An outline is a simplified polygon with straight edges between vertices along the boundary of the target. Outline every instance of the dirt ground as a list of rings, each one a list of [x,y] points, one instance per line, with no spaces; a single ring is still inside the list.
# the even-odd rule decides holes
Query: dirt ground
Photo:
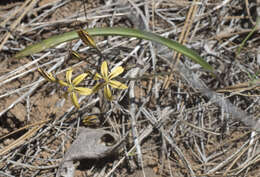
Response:
[[[183,0],[147,0],[143,1],[137,0],[69,0],[61,1],[39,0],[15,1],[8,0],[0,2],[0,151],[0,176],[55,176],[65,153],[76,138],[78,127],[87,127],[108,130],[125,138],[117,154],[103,159],[98,159],[75,161],[76,167],[75,176],[145,176],[149,177],[158,176],[198,177],[203,176],[234,176],[255,177],[260,176],[260,150],[259,143],[260,121],[258,121],[260,114],[260,27],[257,23],[257,16],[260,16],[260,1],[236,0],[193,1]],[[81,98],[81,109],[76,109],[69,99],[63,98],[64,91],[59,85],[45,81],[37,71],[38,66],[51,72],[64,81],[67,68],[72,67],[75,75],[89,69],[89,63],[70,58],[69,49],[77,50],[81,56],[94,63],[95,67],[100,68],[99,56],[77,40],[67,42],[35,54],[17,59],[13,56],[27,46],[56,35],[81,28],[110,27],[114,26],[148,30],[164,37],[177,41],[194,50],[218,72],[216,78],[186,57],[177,54],[164,46],[139,39],[114,36],[94,38],[104,57],[100,60],[108,60],[110,69],[120,62],[125,69],[122,77],[135,77],[137,80],[125,81],[129,88],[125,90],[113,90],[114,100],[111,102],[106,100],[102,92]],[[87,125],[82,122],[83,118],[94,113],[99,118],[95,125]],[[159,74],[154,77],[154,73],[162,73],[166,71],[170,74]],[[93,80],[87,80],[86,84],[93,85]],[[257,26],[247,40],[243,42],[256,26]],[[137,75],[131,75],[137,70]]]

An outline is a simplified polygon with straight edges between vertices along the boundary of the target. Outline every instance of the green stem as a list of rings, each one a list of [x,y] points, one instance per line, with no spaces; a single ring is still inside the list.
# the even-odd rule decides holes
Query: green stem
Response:
[[[245,44],[247,40],[251,37],[258,27],[260,23],[260,17],[257,17],[256,25],[255,26],[252,30],[246,37],[242,42],[237,50],[236,55],[236,56],[240,54],[241,50]]]

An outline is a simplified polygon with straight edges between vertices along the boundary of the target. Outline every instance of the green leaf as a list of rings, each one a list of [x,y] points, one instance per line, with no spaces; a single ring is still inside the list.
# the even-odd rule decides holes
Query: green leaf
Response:
[[[210,65],[194,51],[177,42],[160,36],[153,33],[139,30],[130,28],[113,27],[111,28],[96,28],[86,29],[87,32],[92,36],[112,36],[110,35],[119,36],[134,37],[151,41],[164,45],[178,52],[179,52],[188,57],[195,62],[199,64],[205,69],[210,72],[214,72],[214,71],[211,65]],[[21,51],[14,56],[18,58],[26,56],[43,51],[44,50],[55,46],[61,43],[79,38],[76,31],[71,31],[73,32],[68,32],[63,34],[51,37],[36,44],[30,46]]]

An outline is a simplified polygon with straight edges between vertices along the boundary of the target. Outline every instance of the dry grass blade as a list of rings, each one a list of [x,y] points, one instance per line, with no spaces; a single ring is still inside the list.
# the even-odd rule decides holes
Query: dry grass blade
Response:
[[[34,136],[37,131],[43,127],[45,122],[43,123],[41,124],[43,125],[36,126],[31,129],[22,136],[3,149],[1,150],[0,151],[0,156],[6,154],[7,152],[12,150],[17,147],[21,145],[27,140],[33,136]]]
[[[140,138],[137,129],[137,118],[139,118],[135,115],[137,115],[136,107],[137,107],[135,103],[133,101],[130,105],[130,112],[131,120],[132,132],[134,141],[136,148],[138,160],[138,165],[141,167],[143,163],[142,156],[141,145],[140,147],[139,141],[138,139]],[[131,81],[130,84],[130,88],[129,86],[130,91],[129,96],[132,101],[135,97],[134,89],[135,83],[135,81]],[[131,77],[135,78],[138,74],[139,70],[138,68],[136,69],[134,69],[131,74]]]
[[[236,84],[236,85],[230,86],[223,88],[215,90],[219,93],[223,93],[227,92],[234,93],[241,93],[246,91],[259,90],[260,88],[260,79],[257,79],[255,80],[243,83]]]
[[[1,137],[0,136],[0,140],[1,140],[16,133],[25,129],[27,129],[31,127],[35,127],[34,126],[40,125],[49,121],[51,120],[49,119],[39,122],[24,126],[25,127],[20,128],[5,135]]]
[[[234,160],[225,171],[223,175],[223,177],[227,176],[227,175],[231,169],[238,161],[241,157],[241,156],[245,154],[243,153],[246,153],[246,150],[247,152],[250,147],[250,143],[248,147],[247,147],[239,154],[238,155]]]
[[[37,0],[31,0],[27,0],[24,4],[26,7],[27,3],[29,3],[31,1],[31,2],[24,10],[24,7],[22,7],[20,8],[24,11],[23,12],[19,17],[11,26],[10,30],[14,30],[21,21],[24,16],[29,12],[27,11],[30,11],[37,2]],[[1,50],[8,39],[11,35],[11,34],[12,33],[8,32],[3,36],[5,36],[3,40],[1,41],[0,46],[0,50]]]
[[[234,159],[242,153],[240,152],[244,152],[245,149],[247,149],[248,142],[245,143],[233,154],[225,160],[217,165],[216,167],[212,169],[207,172],[207,175],[210,175],[217,171],[218,171],[225,166],[226,166],[230,163],[232,163],[233,159]]]
[[[182,31],[179,37],[178,43],[185,44],[187,40],[188,35],[189,35],[192,24],[194,20],[195,15],[197,11],[197,6],[198,6],[196,2],[198,1],[196,0],[194,0],[193,3],[189,9],[184,25],[182,29]],[[179,61],[182,54],[180,53],[174,52],[173,59],[173,60],[175,64],[172,64],[172,69],[174,69],[177,65]],[[165,83],[164,88],[167,89],[170,83],[169,81],[172,79],[173,74],[172,74],[164,81]]]
[[[6,27],[6,23],[18,13],[22,11],[23,9],[24,11],[24,9],[30,2],[30,0],[26,0],[28,1],[25,1],[21,7],[18,9],[14,11],[16,12],[14,12],[7,18],[2,22],[1,21],[0,26],[4,27],[5,25]],[[11,26],[14,28],[15,26],[16,25]],[[18,22],[17,20],[16,24]]]

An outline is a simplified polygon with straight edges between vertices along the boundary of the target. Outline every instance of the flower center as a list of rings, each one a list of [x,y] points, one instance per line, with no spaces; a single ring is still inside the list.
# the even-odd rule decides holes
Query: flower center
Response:
[[[68,93],[69,92],[73,92],[74,88],[74,86],[73,85],[69,85],[67,88]]]

